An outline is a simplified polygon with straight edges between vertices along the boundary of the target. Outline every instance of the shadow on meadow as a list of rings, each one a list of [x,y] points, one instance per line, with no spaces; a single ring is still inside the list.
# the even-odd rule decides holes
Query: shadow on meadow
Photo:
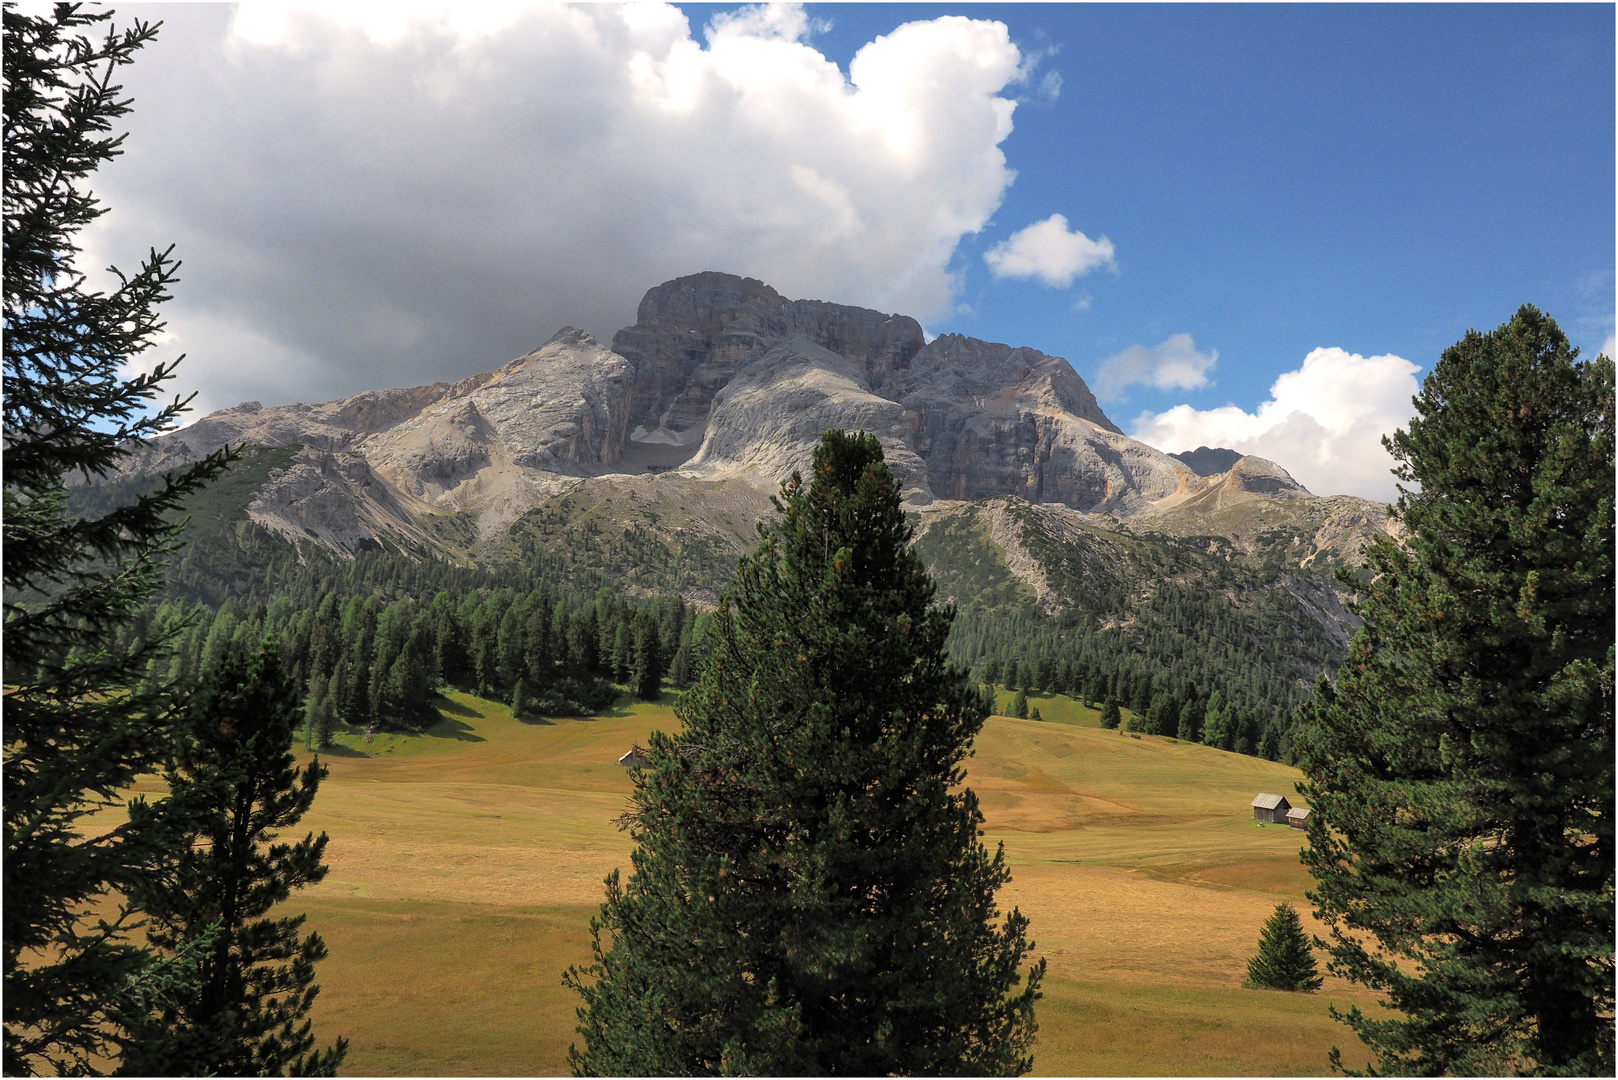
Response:
[[[484,737],[475,733],[471,725],[453,716],[443,715],[441,719],[423,732],[427,737],[447,739],[463,742],[480,743],[486,741]],[[446,699],[440,699],[453,706],[460,715],[479,716],[469,710],[462,712],[463,707]],[[441,714],[449,710],[441,708]]]

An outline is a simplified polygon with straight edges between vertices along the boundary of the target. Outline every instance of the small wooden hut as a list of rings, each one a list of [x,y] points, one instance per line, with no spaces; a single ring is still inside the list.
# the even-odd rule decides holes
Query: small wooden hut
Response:
[[[627,768],[644,768],[650,763],[643,755],[641,748],[635,746],[618,759],[619,764]]]
[[[1287,814],[1292,807],[1284,796],[1266,793],[1259,793],[1252,802],[1253,816],[1255,820],[1267,823],[1280,824],[1287,824]]]
[[[1312,811],[1308,808],[1294,807],[1287,811],[1286,818],[1288,825],[1292,828],[1306,831]]]

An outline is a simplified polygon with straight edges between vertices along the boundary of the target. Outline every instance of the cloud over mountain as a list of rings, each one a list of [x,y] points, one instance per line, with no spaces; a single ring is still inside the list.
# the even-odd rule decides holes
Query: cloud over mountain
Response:
[[[1351,494],[1388,501],[1396,497],[1391,458],[1380,444],[1381,437],[1406,424],[1413,413],[1410,401],[1417,391],[1418,366],[1395,355],[1366,357],[1337,348],[1318,348],[1310,352],[1299,369],[1282,374],[1271,387],[1271,396],[1251,414],[1234,405],[1202,411],[1183,404],[1161,413],[1142,413],[1133,424],[1132,437],[1170,453],[1191,450],[1199,446],[1225,447],[1283,463],[1295,478],[1316,495]]]
[[[1132,345],[1101,363],[1095,383],[1096,394],[1104,400],[1117,398],[1129,385],[1147,385],[1161,390],[1198,388],[1208,384],[1207,372],[1216,365],[1218,357],[1217,349],[1199,353],[1190,334],[1182,333],[1173,335],[1157,346]]]
[[[985,253],[985,261],[996,277],[1029,279],[1034,277],[1050,287],[1067,288],[1077,278],[1097,268],[1114,264],[1115,246],[1104,236],[1094,241],[1082,232],[1070,229],[1065,215],[1054,214],[1049,218],[1027,226]]]
[[[1010,87],[1031,73],[1003,23],[952,16],[902,25],[864,45],[844,72],[814,48],[811,23],[797,5],[742,9],[696,34],[673,6],[431,5],[174,7],[158,40],[124,76],[136,104],[126,156],[97,176],[97,190],[114,210],[91,234],[87,264],[131,266],[148,245],[174,242],[185,266],[164,353],[189,352],[181,377],[204,390],[202,406],[308,398],[463,375],[528,351],[567,321],[604,333],[628,321],[645,283],[708,267],[766,278],[789,295],[853,302],[926,317],[947,311],[958,285],[948,263],[961,237],[984,227],[1013,177],[999,146],[1012,130]]]

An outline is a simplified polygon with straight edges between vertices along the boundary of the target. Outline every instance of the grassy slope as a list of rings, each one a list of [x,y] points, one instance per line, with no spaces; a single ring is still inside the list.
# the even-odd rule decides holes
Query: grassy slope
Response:
[[[357,1074],[543,1074],[564,1072],[576,1001],[559,983],[563,968],[588,956],[588,925],[609,869],[628,866],[629,842],[610,822],[623,806],[630,783],[615,759],[654,727],[675,724],[668,707],[642,704],[605,718],[532,725],[515,722],[502,706],[457,694],[446,704],[446,720],[424,737],[387,736],[328,756],[332,771],[306,824],[331,833],[329,880],[291,902],[330,943],[315,1015],[320,1038],[346,1034],[354,1043],[347,1071]],[[1039,1074],[1320,1074],[1328,1047],[1352,1042],[1325,1014],[1326,1003],[1369,1002],[1334,979],[1315,997],[1243,990],[1239,985],[1261,925],[1281,898],[1300,905],[1307,881],[1296,860],[1301,834],[1252,825],[1247,804],[1259,789],[1292,794],[1297,773],[1280,765],[1160,738],[1137,739],[1093,727],[1094,711],[1035,698],[1052,723],[993,718],[980,738],[970,775],[988,816],[988,842],[1004,842],[1014,877],[1001,899],[1030,915],[1039,952],[1051,961],[1035,1063]]]

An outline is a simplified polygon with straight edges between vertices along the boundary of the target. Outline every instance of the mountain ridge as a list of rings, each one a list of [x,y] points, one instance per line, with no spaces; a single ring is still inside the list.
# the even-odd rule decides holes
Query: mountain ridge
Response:
[[[647,594],[675,592],[704,607],[716,603],[784,478],[805,467],[823,430],[866,429],[880,439],[916,527],[918,548],[971,627],[1050,624],[1038,633],[1119,633],[1148,653],[1177,638],[1191,609],[1231,627],[1295,627],[1290,654],[1265,661],[1275,694],[1290,695],[1332,664],[1357,624],[1336,573],[1357,570],[1365,541],[1394,530],[1385,505],[1349,496],[1315,497],[1276,463],[1214,447],[1167,455],[1119,432],[1068,361],[1036,350],[945,334],[926,342],[916,320],[862,308],[787,299],[757,280],[709,272],[664,283],[646,293],[636,318],[608,347],[586,332],[566,326],[525,356],[464,380],[356,394],[333,402],[225,408],[134,449],[118,482],[78,490],[79,506],[98,506],[226,443],[274,449],[208,504],[208,543],[186,559],[187,589],[213,600],[261,588],[267,551],[291,550],[301,564],[310,545],[346,559],[371,551],[475,566],[540,565]]]
[[[311,447],[331,456],[318,471],[328,488],[311,488],[313,460],[305,460],[292,489],[265,501],[264,517],[285,514],[287,528],[308,530],[313,505],[384,484],[394,497],[371,514],[385,529],[428,514],[472,514],[481,533],[499,529],[567,478],[677,471],[691,479],[740,478],[767,491],[805,465],[821,432],[829,427],[869,430],[881,439],[910,506],[1013,494],[1035,503],[1057,502],[1083,512],[1133,516],[1180,503],[1209,489],[1235,452],[1207,450],[1171,456],[1123,435],[1067,360],[1034,350],[947,334],[928,342],[914,318],[813,300],[788,300],[758,280],[706,272],[665,282],[645,293],[634,324],[616,333],[611,350],[584,331],[565,326],[535,350],[491,371],[452,383],[368,391],[331,402],[269,406],[248,402],[209,414],[184,429],[160,436],[131,454],[124,475],[163,472],[228,444]]]

